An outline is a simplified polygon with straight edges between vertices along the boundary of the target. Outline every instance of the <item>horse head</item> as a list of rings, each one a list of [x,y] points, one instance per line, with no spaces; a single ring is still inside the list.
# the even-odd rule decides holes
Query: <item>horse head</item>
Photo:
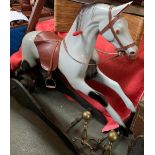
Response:
[[[123,12],[124,8],[125,9],[133,2],[130,2],[119,6],[113,7],[110,6],[109,10],[108,11],[107,19],[106,21],[108,22],[105,22],[105,17],[102,17],[102,21],[100,18],[99,27],[99,31],[104,38],[108,41],[112,43],[115,47],[116,49],[120,54],[123,53],[130,57],[130,58],[134,58],[136,55],[137,51],[137,47],[134,42],[129,32],[128,25],[128,23],[126,19],[119,15]]]

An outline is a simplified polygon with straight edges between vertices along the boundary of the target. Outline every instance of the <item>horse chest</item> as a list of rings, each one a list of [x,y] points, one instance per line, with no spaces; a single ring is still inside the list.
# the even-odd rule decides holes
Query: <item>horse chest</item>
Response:
[[[58,64],[59,53],[61,41],[62,39],[59,37],[53,32],[48,32],[48,31],[46,32],[41,32],[37,34],[34,40],[34,42],[37,48],[39,56],[40,62],[41,65],[43,69],[49,72],[51,72],[55,70],[57,68]]]

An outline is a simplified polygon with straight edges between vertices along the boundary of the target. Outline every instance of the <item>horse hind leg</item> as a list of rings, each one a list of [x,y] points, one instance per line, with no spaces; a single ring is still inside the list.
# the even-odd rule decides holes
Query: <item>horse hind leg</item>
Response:
[[[34,42],[36,35],[41,31],[32,31],[34,32],[30,32],[27,34],[26,35],[23,39],[22,44],[22,60],[25,64],[25,62],[32,68],[36,66],[37,65],[37,61],[36,61],[39,57],[38,51],[36,46]]]
[[[115,81],[113,81],[113,80],[109,78],[101,72],[99,68],[97,68],[97,74],[95,78],[93,79],[96,81],[109,87],[115,91],[121,98],[124,102],[128,109],[130,109],[134,114],[136,110],[133,104],[130,99],[126,96],[119,84]]]
[[[75,90],[78,90],[82,92],[86,95],[97,101],[105,107],[105,108],[114,120],[121,126],[126,129],[126,127],[120,116],[118,114],[112,107],[110,104],[108,104],[103,95],[100,94],[100,93],[93,89],[89,86],[87,84],[84,80],[80,79],[76,79],[70,83]]]

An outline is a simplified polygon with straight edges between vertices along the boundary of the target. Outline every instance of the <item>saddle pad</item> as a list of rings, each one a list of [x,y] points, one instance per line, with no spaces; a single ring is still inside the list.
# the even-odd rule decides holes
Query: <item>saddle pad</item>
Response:
[[[54,32],[47,31],[45,32],[41,32],[38,34],[37,35],[34,41],[35,44],[38,50],[40,61],[40,65],[41,63],[42,68],[49,72],[53,71],[57,68],[58,64],[59,50],[60,44],[62,39],[55,34]]]

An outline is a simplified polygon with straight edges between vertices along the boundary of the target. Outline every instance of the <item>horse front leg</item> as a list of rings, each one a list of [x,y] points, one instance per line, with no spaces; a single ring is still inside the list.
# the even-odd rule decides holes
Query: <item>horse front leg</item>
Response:
[[[137,111],[136,110],[133,104],[130,99],[126,96],[124,92],[120,86],[117,82],[109,78],[101,72],[99,68],[97,68],[97,74],[95,78],[93,79],[96,81],[109,87],[115,91],[121,98],[124,102],[128,109],[129,109],[133,112]]]
[[[114,120],[122,127],[126,129],[126,126],[119,115],[118,114],[112,107],[110,104],[108,104],[103,95],[92,88],[82,79],[78,78],[74,78],[74,80],[71,80],[70,83],[72,87],[76,90],[79,90],[80,91],[86,95],[97,101],[105,107],[105,108]]]

